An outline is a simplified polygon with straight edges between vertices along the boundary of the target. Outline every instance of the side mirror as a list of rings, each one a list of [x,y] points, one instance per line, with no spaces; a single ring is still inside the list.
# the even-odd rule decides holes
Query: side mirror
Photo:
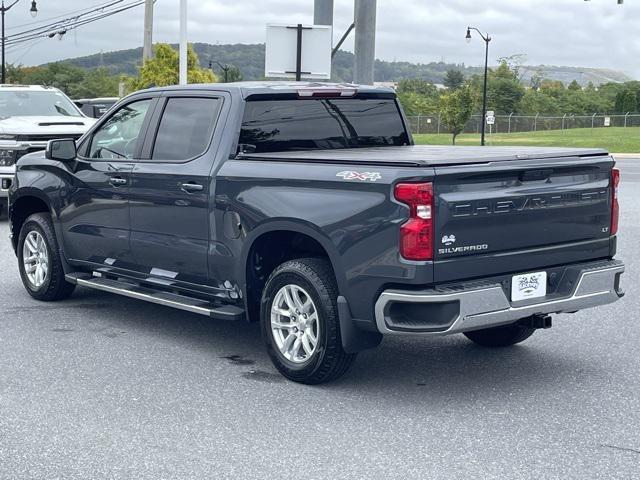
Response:
[[[77,153],[75,140],[71,139],[57,139],[48,141],[48,143],[45,152],[45,156],[47,159],[61,161],[71,161],[76,159]]]

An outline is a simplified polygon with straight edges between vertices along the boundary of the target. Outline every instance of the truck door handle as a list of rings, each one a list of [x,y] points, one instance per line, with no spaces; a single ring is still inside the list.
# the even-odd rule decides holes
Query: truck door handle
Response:
[[[109,179],[109,183],[113,186],[116,187],[125,185],[127,184],[127,180],[125,178],[119,177],[112,177]]]
[[[191,182],[187,182],[189,183],[184,183],[180,184],[180,189],[187,193],[191,193],[201,191],[204,189],[203,185],[198,184]]]

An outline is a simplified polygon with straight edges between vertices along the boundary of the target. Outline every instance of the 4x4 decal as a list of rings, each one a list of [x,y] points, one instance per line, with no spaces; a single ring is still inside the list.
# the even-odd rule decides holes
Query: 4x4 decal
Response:
[[[368,181],[374,182],[382,178],[381,174],[378,172],[365,172],[347,171],[343,171],[336,174],[337,177],[341,177],[345,180],[349,180]]]

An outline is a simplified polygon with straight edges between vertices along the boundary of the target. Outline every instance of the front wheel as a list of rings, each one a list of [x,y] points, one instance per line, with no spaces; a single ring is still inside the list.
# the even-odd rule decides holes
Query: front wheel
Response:
[[[507,347],[521,342],[529,338],[535,332],[534,328],[516,323],[508,325],[466,332],[464,334],[468,339],[479,345],[487,347]]]
[[[337,286],[331,267],[325,260],[313,258],[304,258],[285,262],[275,269],[267,281],[262,297],[261,318],[263,335],[270,358],[281,374],[293,381],[308,384],[318,384],[333,380],[343,375],[355,360],[356,354],[349,354],[344,351],[341,340],[337,304]]]
[[[53,225],[50,216],[45,213],[37,213],[28,217],[21,229],[19,237],[17,250],[19,262],[19,268],[22,281],[28,293],[37,300],[48,301],[58,300],[66,298],[73,292],[75,285],[66,282],[60,254],[55,236]]]

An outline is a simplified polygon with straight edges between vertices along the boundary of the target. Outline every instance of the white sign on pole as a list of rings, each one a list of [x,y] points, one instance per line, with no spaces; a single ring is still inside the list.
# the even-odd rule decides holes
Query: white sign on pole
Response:
[[[265,62],[265,77],[296,78],[298,51],[298,25],[268,24],[267,28]],[[301,78],[310,79],[330,79],[331,73],[332,27],[327,25],[304,25],[301,30],[300,73]]]
[[[486,123],[489,125],[494,125],[495,123],[495,112],[491,110],[488,110],[486,114]]]
[[[609,116],[605,116],[604,119],[604,127],[610,127],[611,123],[611,118]]]

